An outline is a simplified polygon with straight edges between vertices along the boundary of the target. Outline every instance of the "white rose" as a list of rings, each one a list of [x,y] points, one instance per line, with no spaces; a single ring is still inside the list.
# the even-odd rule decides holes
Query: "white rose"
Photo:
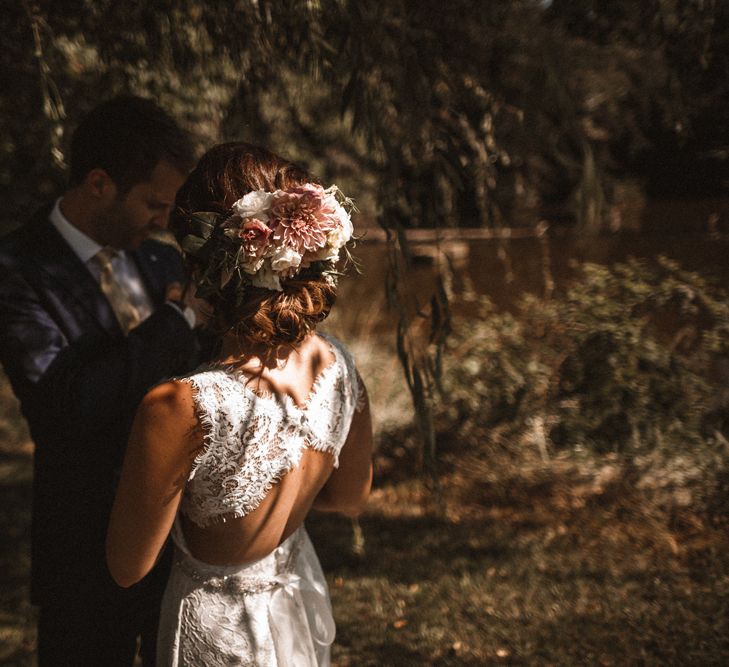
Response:
[[[283,246],[275,249],[271,257],[271,268],[277,273],[282,273],[299,267],[303,256],[297,252],[292,248],[288,246]]]
[[[327,243],[327,245],[314,251],[307,252],[304,257],[304,261],[306,266],[315,261],[331,261],[335,262],[338,261],[340,249],[332,244]],[[330,232],[327,238],[328,239],[333,232]]]
[[[341,226],[341,244],[335,247],[340,247],[350,240],[353,233],[353,227],[350,216],[333,195],[328,198],[328,202],[334,209],[334,217],[337,218]]]
[[[266,221],[268,220],[268,211],[270,208],[272,199],[274,194],[259,190],[251,192],[235,202],[232,207],[241,218],[254,218]]]
[[[256,274],[252,277],[251,282],[253,286],[267,289],[275,291],[282,291],[279,277],[271,268],[268,264],[264,264]]]
[[[348,239],[345,234],[345,229],[344,231],[341,227],[337,227],[329,232],[327,235],[327,245],[338,250],[345,245]]]

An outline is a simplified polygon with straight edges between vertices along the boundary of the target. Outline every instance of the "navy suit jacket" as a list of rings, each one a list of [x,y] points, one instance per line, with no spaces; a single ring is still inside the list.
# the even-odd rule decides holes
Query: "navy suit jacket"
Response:
[[[49,221],[47,209],[24,226],[0,240],[0,359],[21,405],[35,443],[32,534],[31,598],[38,604],[64,603],[73,598],[106,598],[111,602],[158,595],[165,574],[152,575],[128,592],[114,585],[106,567],[104,545],[108,520],[134,412],[145,393],[160,380],[189,371],[198,362],[197,338],[178,311],[164,303],[166,287],[173,281],[183,281],[182,261],[174,248],[148,240],[133,255],[155,307],[153,314],[125,337],[98,283]]]

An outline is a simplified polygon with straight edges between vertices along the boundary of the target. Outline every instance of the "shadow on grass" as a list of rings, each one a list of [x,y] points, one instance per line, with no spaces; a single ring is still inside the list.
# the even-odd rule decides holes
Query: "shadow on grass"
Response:
[[[0,456],[0,664],[16,667],[25,667],[34,664],[33,657],[35,646],[35,613],[29,602],[30,531],[32,479],[32,457],[27,454],[1,451]]]
[[[3,593],[10,589],[19,577],[28,577],[27,564],[30,534],[32,473],[30,457],[26,455],[0,452],[0,579],[3,585]]]
[[[498,535],[489,535],[489,523],[472,521],[455,524],[432,517],[404,518],[395,519],[373,515],[364,516],[359,521],[366,539],[365,548],[366,557],[357,556],[353,551],[353,528],[350,520],[331,515],[314,515],[307,522],[307,529],[316,545],[323,566],[327,571],[348,574],[366,572],[367,576],[386,578],[393,583],[412,584],[428,578],[436,572],[448,571],[452,574],[481,573],[485,565],[519,557],[514,546],[499,540]]]
[[[365,539],[365,555],[357,556],[353,550],[353,527],[349,520],[331,515],[314,515],[306,522],[331,586],[338,631],[333,653],[335,665],[534,665],[729,665],[729,617],[726,613],[729,573],[724,547],[726,539],[697,525],[694,533],[671,529],[669,517],[650,507],[640,493],[622,486],[605,488],[599,496],[585,498],[575,492],[571,498],[585,501],[571,506],[566,481],[557,477],[553,488],[542,479],[512,485],[513,506],[487,485],[470,485],[470,500],[479,503],[489,498],[479,518],[450,521],[431,516],[398,516],[391,506],[385,517],[374,508],[359,520]],[[689,525],[688,517],[673,523]]]

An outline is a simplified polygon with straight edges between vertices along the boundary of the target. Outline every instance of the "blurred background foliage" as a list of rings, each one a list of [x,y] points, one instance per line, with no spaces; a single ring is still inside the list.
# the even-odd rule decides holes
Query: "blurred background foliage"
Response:
[[[621,473],[631,484],[647,483],[670,494],[698,484],[700,497],[723,516],[728,508],[724,480],[729,469],[729,296],[696,273],[683,271],[676,262],[660,256],[654,263],[634,259],[609,267],[588,263],[575,267],[576,273],[561,296],[547,300],[525,293],[518,305],[518,315],[496,310],[488,297],[470,295],[476,312],[459,319],[449,343],[444,384],[445,401],[436,420],[442,428],[442,441],[481,443],[484,451],[507,452],[512,457],[525,448],[546,464],[563,451],[600,459],[609,456],[627,466]]]
[[[126,91],[153,97],[198,132],[202,146],[226,137],[261,142],[304,162],[326,180],[332,175],[358,192],[363,210],[408,227],[528,224],[550,210],[592,230],[605,227],[616,176],[634,175],[647,192],[706,196],[726,189],[729,122],[729,10],[722,0],[517,0],[475,1],[395,0],[388,2],[333,0],[202,2],[198,0],[162,0],[151,3],[120,3],[109,0],[4,1],[0,47],[2,93],[0,186],[3,198],[2,227],[15,226],[40,202],[63,188],[63,159],[70,127],[99,100]]]

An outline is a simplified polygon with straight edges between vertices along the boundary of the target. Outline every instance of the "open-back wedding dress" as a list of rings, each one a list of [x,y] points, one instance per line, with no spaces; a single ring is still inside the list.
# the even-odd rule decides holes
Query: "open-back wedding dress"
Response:
[[[171,667],[253,665],[260,667],[317,667],[329,664],[329,650],[335,631],[327,585],[319,561],[302,524],[272,552],[259,560],[243,565],[220,566],[203,563],[192,556],[185,542],[179,515],[172,531],[175,548],[174,564],[162,604],[158,644],[158,664]],[[196,459],[185,488],[179,512],[201,527],[234,517],[243,517],[256,509],[273,486],[298,465],[305,447],[328,453],[334,458],[335,467],[361,396],[361,387],[351,354],[335,339],[326,337],[335,358],[319,375],[304,406],[298,407],[292,399],[258,394],[248,387],[249,377],[230,367],[211,365],[179,380],[192,384],[197,412],[204,430],[205,448]]]

